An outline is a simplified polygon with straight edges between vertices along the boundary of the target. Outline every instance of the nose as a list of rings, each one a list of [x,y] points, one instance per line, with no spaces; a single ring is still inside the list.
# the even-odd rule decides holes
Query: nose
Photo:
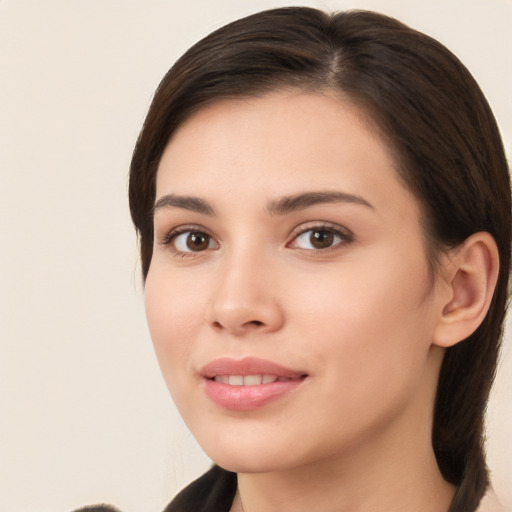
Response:
[[[284,325],[284,314],[281,303],[278,298],[277,277],[271,263],[252,258],[240,256],[224,263],[224,267],[217,277],[217,285],[213,291],[206,313],[206,320],[215,330],[237,336],[242,336],[252,333],[270,333],[278,330]]]

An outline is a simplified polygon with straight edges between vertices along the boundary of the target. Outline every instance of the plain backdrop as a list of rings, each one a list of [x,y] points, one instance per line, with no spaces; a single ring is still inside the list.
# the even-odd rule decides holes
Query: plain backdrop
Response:
[[[104,501],[117,505],[125,512],[160,511],[176,492],[210,465],[177,415],[159,373],[145,322],[135,238],[129,217],[126,195],[127,171],[133,146],[156,85],[174,60],[197,40],[228,21],[259,10],[297,2],[263,0],[0,0],[0,512],[67,512],[80,505]],[[512,2],[508,0],[337,0],[301,2],[326,9],[367,8],[387,13],[441,40],[461,58],[481,84],[498,118],[509,156],[512,150]],[[503,502],[512,507],[512,348],[507,341],[488,415],[488,453],[495,486]]]

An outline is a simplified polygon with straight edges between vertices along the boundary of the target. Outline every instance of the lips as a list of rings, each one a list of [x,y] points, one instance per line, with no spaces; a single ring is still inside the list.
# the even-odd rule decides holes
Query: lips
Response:
[[[213,361],[204,366],[200,372],[205,382],[205,392],[212,401],[224,408],[231,410],[249,411],[259,408],[296,390],[307,378],[306,372],[287,368],[270,361],[254,358],[246,358],[239,360],[228,358],[221,358]]]

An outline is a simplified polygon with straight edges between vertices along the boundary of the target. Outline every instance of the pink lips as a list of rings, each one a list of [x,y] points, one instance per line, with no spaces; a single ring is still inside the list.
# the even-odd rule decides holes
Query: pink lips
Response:
[[[200,372],[205,381],[205,392],[211,400],[222,407],[230,410],[247,411],[256,409],[297,389],[304,381],[307,376],[305,372],[289,369],[272,362],[256,358],[246,358],[239,360],[228,358],[221,358],[213,361],[204,366]]]

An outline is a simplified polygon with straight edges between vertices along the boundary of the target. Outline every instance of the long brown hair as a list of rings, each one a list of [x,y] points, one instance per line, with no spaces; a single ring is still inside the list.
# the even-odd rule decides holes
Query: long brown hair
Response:
[[[153,243],[153,209],[157,168],[166,144],[181,123],[204,105],[225,98],[260,95],[283,88],[295,87],[309,91],[334,90],[353,100],[369,115],[393,151],[399,175],[421,203],[429,258],[434,270],[438,251],[458,245],[474,232],[487,231],[495,238],[500,254],[500,275],[489,312],[478,330],[464,341],[447,350],[441,370],[435,407],[432,440],[439,467],[445,479],[459,487],[449,511],[466,512],[475,510],[488,484],[488,479],[482,442],[485,409],[495,371],[507,298],[507,287],[510,262],[510,187],[507,164],[497,125],[485,97],[468,71],[456,57],[437,41],[408,27],[396,20],[373,12],[352,11],[329,14],[310,8],[281,8],[255,14],[234,22],[214,32],[192,47],[167,73],[157,90],[136,146],[131,164],[129,194],[132,219],[139,234],[143,277],[147,275],[151,260]]]

